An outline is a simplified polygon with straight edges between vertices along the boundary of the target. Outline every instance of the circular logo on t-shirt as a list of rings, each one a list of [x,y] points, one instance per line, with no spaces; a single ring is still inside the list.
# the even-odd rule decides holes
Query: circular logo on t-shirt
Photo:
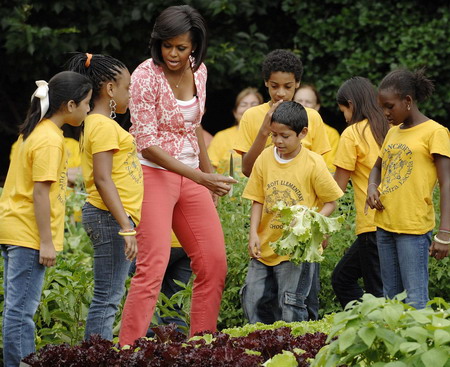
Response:
[[[398,143],[387,145],[382,156],[382,163],[384,174],[382,186],[383,190],[382,194],[387,194],[396,190],[405,183],[410,176],[413,168],[414,163],[412,159],[412,152],[407,145]]]

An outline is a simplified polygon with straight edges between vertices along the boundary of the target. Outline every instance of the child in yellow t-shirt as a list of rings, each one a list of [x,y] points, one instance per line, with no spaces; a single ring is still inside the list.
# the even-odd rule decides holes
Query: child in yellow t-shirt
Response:
[[[238,135],[239,123],[244,112],[250,108],[259,105],[263,102],[263,98],[256,88],[249,87],[244,89],[237,95],[233,112],[235,123],[233,126],[221,131],[217,132],[211,142],[208,148],[208,155],[212,164],[218,173],[223,174],[229,174],[231,156],[233,159],[233,166],[236,173],[240,173],[241,171],[240,157],[233,149],[233,145],[235,142]]]
[[[22,358],[35,351],[34,333],[35,329],[33,318],[38,306],[41,295],[46,267],[56,265],[56,252],[62,250],[67,176],[67,154],[61,127],[66,123],[75,126],[79,126],[89,111],[89,102],[92,92],[92,85],[88,79],[76,73],[70,72],[63,72],[54,76],[48,83],[42,80],[36,82],[38,87],[31,99],[31,104],[26,118],[20,129],[20,135],[12,157],[4,188],[0,200],[0,243],[4,260],[4,279],[3,340],[3,360],[6,366],[18,366]]]
[[[300,58],[290,51],[278,49],[267,54],[262,64],[262,72],[264,81],[269,93],[271,100],[267,103],[253,107],[247,110],[242,117],[237,138],[233,147],[235,151],[242,155],[242,171],[245,176],[249,176],[255,161],[264,148],[271,144],[269,137],[271,116],[276,107],[284,101],[291,101],[297,88],[299,88],[303,71],[303,66]],[[302,141],[303,146],[320,155],[327,153],[331,149],[322,119],[318,112],[311,108],[305,108],[308,118],[308,133]],[[319,278],[320,266],[316,265],[313,286],[309,296],[306,302],[311,319],[318,319],[319,301],[318,297],[320,284]]]
[[[280,319],[288,322],[308,320],[308,316],[305,301],[310,291],[313,279],[315,263],[292,264],[287,256],[278,256],[269,245],[282,235],[282,226],[272,208],[277,202],[282,201],[289,206],[297,204],[320,208],[320,213],[328,216],[336,209],[336,200],[343,195],[342,191],[334,180],[321,156],[302,146],[301,142],[308,133],[308,116],[304,107],[296,102],[290,101],[278,105],[271,118],[270,129],[274,146],[267,147],[257,159],[242,197],[253,200],[250,224],[249,251],[251,258],[245,284],[242,291],[244,312],[251,323],[259,322],[272,323]]]
[[[363,288],[359,284],[359,279],[363,278],[365,291],[379,297],[383,297],[383,287],[381,278],[378,251],[376,241],[376,228],[374,224],[375,210],[364,211],[369,174],[377,158],[385,136],[389,128],[386,118],[377,103],[377,97],[375,88],[368,79],[360,77],[353,77],[342,84],[337,93],[336,99],[339,107],[349,125],[342,134],[334,161],[336,168],[334,178],[344,192],[350,179],[354,190],[354,199],[356,211],[356,232],[357,238],[346,252],[335,268],[332,275],[332,285],[335,293],[343,309],[348,302],[360,299],[364,292]]]
[[[266,146],[270,145],[270,139],[268,139],[270,132],[270,122],[272,114],[276,107],[284,101],[290,101],[293,99],[296,89],[299,88],[303,71],[303,66],[300,58],[290,51],[278,49],[271,52],[266,56],[262,64],[262,72],[265,84],[268,90],[271,100],[267,103],[250,108],[243,115],[239,127],[239,134],[233,147],[235,151],[242,155],[242,171],[247,178],[250,174],[254,163],[256,159]],[[331,150],[323,121],[318,112],[310,108],[306,108],[306,112],[308,116],[308,134],[305,138],[302,144],[309,149],[321,155]]]
[[[305,107],[311,108],[319,112],[321,105],[321,100],[320,95],[314,85],[308,84],[302,84],[295,94],[293,100],[301,104]],[[323,157],[330,171],[330,172],[334,173],[336,168],[333,164],[334,157],[335,157],[339,142],[340,136],[338,131],[334,128],[325,123],[324,124],[326,133],[331,146],[331,150],[323,155]]]
[[[404,68],[390,72],[380,83],[378,93],[378,100],[389,122],[394,125],[387,134],[376,162],[369,176],[367,204],[376,210],[374,223],[377,227],[377,240],[384,294],[390,298],[405,290],[408,295],[404,301],[419,309],[425,307],[428,300],[428,255],[441,259],[448,256],[450,241],[450,134],[448,129],[427,117],[419,110],[417,103],[425,100],[433,92],[433,84],[424,74],[423,69],[412,72]],[[432,198],[437,179],[440,187],[440,204],[441,214],[440,227],[436,235],[432,238],[432,231],[435,225],[435,216]]]
[[[130,73],[122,62],[112,57],[104,55],[76,53],[69,62],[69,68],[90,78],[94,86],[92,101],[92,110],[85,120],[82,141],[82,172],[88,198],[82,210],[82,223],[93,244],[94,252],[94,295],[90,307],[86,323],[85,338],[93,334],[98,334],[105,339],[113,340],[113,324],[119,304],[125,292],[125,284],[131,262],[136,256],[137,247],[135,226],[139,225],[143,195],[143,174],[137,155],[134,138],[114,120],[116,113],[125,113],[128,107],[130,78]]]

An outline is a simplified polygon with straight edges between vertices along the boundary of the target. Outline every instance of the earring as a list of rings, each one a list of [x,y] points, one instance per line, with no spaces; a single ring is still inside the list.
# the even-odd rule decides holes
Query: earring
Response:
[[[411,105],[407,105],[407,110],[409,111],[411,107],[409,106]]]
[[[114,99],[110,99],[109,108],[110,106],[110,117],[111,119],[115,119],[116,117],[116,107],[117,105]]]

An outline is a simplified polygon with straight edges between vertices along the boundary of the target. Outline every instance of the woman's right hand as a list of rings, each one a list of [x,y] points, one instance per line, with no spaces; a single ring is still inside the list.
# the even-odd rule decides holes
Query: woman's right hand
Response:
[[[200,178],[197,182],[207,188],[215,194],[219,196],[223,196],[227,194],[231,188],[231,184],[237,183],[237,181],[231,177],[213,173],[209,173],[201,172]]]
[[[136,237],[134,236],[124,236],[125,246],[125,254],[128,260],[131,261],[136,257],[138,250]]]

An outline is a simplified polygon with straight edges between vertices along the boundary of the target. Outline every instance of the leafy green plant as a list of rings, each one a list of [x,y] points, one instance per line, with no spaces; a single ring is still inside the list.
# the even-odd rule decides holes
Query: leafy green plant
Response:
[[[241,288],[245,281],[249,259],[247,248],[248,241],[249,221],[251,201],[242,198],[242,193],[247,181],[247,178],[238,178],[239,182],[233,186],[233,195],[221,197],[217,210],[222,224],[226,245],[228,270],[218,323],[219,329],[223,328],[243,325],[247,322],[244,316],[239,295]]]
[[[283,225],[283,235],[276,241],[270,244],[275,253],[282,255],[289,255],[292,262],[297,265],[303,262],[320,262],[324,259],[321,253],[321,244],[325,239],[325,235],[339,231],[344,220],[344,216],[332,217],[327,217],[317,212],[317,208],[309,208],[303,205],[286,206],[284,202],[280,201],[274,206],[274,210],[278,210],[280,215],[280,221]]]
[[[37,348],[50,344],[68,343],[73,346],[83,340],[85,323],[90,301],[92,297],[93,280],[91,259],[82,254],[68,256],[60,255],[57,260],[58,266],[47,269],[41,300],[38,310],[35,316],[35,320],[37,331]]]
[[[417,310],[401,301],[407,296],[403,293],[392,300],[388,300],[365,294],[362,302],[348,305],[345,311],[335,315],[328,339],[331,344],[325,347],[320,351],[312,365],[324,367],[344,365],[361,366],[390,366],[394,367],[421,366],[432,366],[439,367],[450,366],[450,305],[441,298],[436,298],[428,303],[429,307],[421,310]],[[335,341],[331,342],[335,336],[339,336]]]

